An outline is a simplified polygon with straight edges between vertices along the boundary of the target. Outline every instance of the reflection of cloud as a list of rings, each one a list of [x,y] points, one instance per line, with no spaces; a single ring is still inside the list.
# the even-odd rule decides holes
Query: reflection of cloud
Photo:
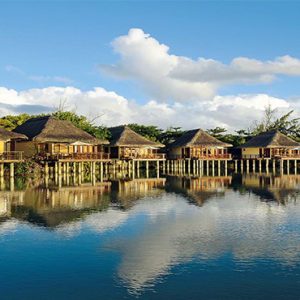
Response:
[[[112,209],[107,210],[107,211],[90,215],[86,217],[85,223],[88,227],[95,231],[100,232],[102,232],[116,228],[125,223],[128,217],[128,213],[113,209]]]
[[[14,220],[7,220],[7,221],[0,223],[0,238],[2,235],[6,235],[15,231],[16,231],[17,227],[18,221]]]
[[[236,194],[228,193],[226,199],[217,198],[205,204],[202,208],[196,209],[188,204],[180,198],[173,195],[166,195],[163,199],[151,203],[150,217],[155,212],[156,217],[155,222],[150,222],[139,235],[121,242],[112,240],[110,247],[114,247],[122,253],[123,259],[118,272],[119,276],[131,290],[137,291],[155,282],[157,278],[170,272],[171,267],[177,264],[188,261],[195,257],[199,259],[214,259],[227,252],[232,252],[237,263],[247,260],[252,260],[259,257],[270,258],[286,264],[292,264],[299,260],[300,246],[300,234],[286,225],[296,220],[300,212],[300,205],[286,207],[278,206],[274,203],[264,203],[250,199],[246,196],[240,196],[236,199]],[[146,212],[147,205],[138,203],[134,210],[129,213],[132,215]],[[167,203],[168,210],[163,210],[162,215],[159,210],[161,203]]]

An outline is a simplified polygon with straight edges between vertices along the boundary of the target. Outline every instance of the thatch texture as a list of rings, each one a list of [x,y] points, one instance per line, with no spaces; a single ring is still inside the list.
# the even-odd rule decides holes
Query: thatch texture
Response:
[[[275,130],[271,131],[270,131],[263,133],[262,133],[254,137],[244,144],[238,147],[241,148],[289,148],[300,147],[300,143],[297,142],[286,136],[280,132]]]
[[[110,146],[127,147],[148,147],[159,148],[164,147],[164,145],[160,143],[151,141],[139,134],[134,131],[127,126],[120,126],[116,127],[109,128],[111,135],[110,142]]]
[[[26,135],[30,140],[37,142],[43,143],[47,142],[60,143],[74,143],[78,141],[89,144],[95,144],[93,145],[104,144],[108,144],[108,141],[104,140],[100,140],[94,137],[88,133],[78,128],[68,121],[62,120],[57,119],[51,116],[44,116],[46,117],[34,118],[30,119],[21,125],[14,129],[14,132]]]
[[[29,139],[24,135],[19,133],[11,132],[13,131],[8,131],[2,128],[0,128],[0,140],[3,141],[7,141],[19,139],[20,140],[25,140]]]
[[[195,130],[190,130],[186,132],[169,146],[170,148],[183,147],[214,147],[231,147],[232,145],[221,141],[210,135],[204,131],[200,129],[193,129]]]

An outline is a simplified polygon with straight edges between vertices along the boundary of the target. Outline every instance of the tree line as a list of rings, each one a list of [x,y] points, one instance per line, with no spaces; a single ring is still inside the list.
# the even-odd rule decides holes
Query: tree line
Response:
[[[284,134],[300,142],[300,118],[293,116],[294,111],[291,111],[278,117],[276,109],[272,109],[270,105],[264,109],[264,115],[262,119],[253,123],[249,128],[236,130],[234,133],[228,133],[227,128],[218,127],[205,130],[206,132],[224,142],[229,143],[236,147],[244,143],[250,138],[263,132],[271,130],[278,130]],[[61,120],[67,120],[71,122],[77,127],[100,139],[109,139],[110,133],[106,126],[94,124],[96,119],[90,120],[85,116],[77,114],[76,111],[67,111],[60,109],[50,114],[51,115]],[[132,130],[153,141],[156,141],[166,145],[170,144],[186,132],[180,127],[170,127],[164,130],[154,125],[143,125],[142,124],[127,124]],[[8,130],[12,130],[26,121],[31,118],[36,117],[47,116],[44,114],[36,115],[24,114],[14,115],[8,115],[0,118],[0,127]]]

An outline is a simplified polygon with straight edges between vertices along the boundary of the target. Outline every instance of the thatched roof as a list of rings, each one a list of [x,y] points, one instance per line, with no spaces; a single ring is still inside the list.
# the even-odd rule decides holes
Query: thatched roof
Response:
[[[238,147],[241,148],[255,148],[259,147],[266,148],[272,148],[285,147],[289,148],[298,147],[300,146],[300,143],[297,142],[286,136],[280,132],[276,130],[272,130],[264,133],[262,133],[254,137],[244,144]]]
[[[111,146],[136,147],[148,147],[159,148],[164,147],[164,145],[160,143],[151,141],[139,134],[134,131],[127,126],[120,126],[116,127],[108,128],[111,134],[110,143]]]
[[[204,131],[200,129],[193,129],[195,130],[190,130],[186,132],[169,146],[170,148],[183,147],[231,147],[232,145],[221,141],[210,135]]]
[[[14,129],[14,132],[26,135],[30,140],[43,143],[46,142],[73,143],[78,141],[89,144],[108,144],[108,141],[104,140],[100,140],[94,137],[88,133],[78,128],[68,121],[62,120],[57,119],[51,116],[44,116],[46,117],[33,118],[26,121],[26,122]]]
[[[0,140],[3,141],[9,141],[15,139],[20,139],[24,140],[28,139],[25,135],[18,133],[17,133],[3,129],[4,128],[0,128]]]

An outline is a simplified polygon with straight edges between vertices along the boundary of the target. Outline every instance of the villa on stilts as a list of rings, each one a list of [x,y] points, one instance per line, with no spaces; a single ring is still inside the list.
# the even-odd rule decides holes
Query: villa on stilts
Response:
[[[132,130],[129,126],[123,126],[109,128],[109,130],[111,135],[110,140],[110,144],[105,147],[111,158],[115,169],[117,167],[123,169],[127,168],[133,171],[140,168],[140,164],[144,162],[146,170],[150,169],[149,168],[149,163],[153,163],[158,170],[160,166],[160,161],[164,169],[166,159],[164,154],[159,151],[165,146],[159,142],[155,142],[148,139]]]
[[[206,174],[209,175],[211,170],[213,176],[215,173],[215,166],[217,163],[217,170],[219,174],[223,164],[226,174],[227,172],[227,163],[231,158],[231,154],[228,153],[228,148],[233,146],[231,144],[225,143],[210,135],[201,129],[188,130],[179,138],[169,145],[168,150],[168,155],[169,161],[166,167],[174,171],[191,173],[191,171],[196,174],[201,173],[206,169]]]
[[[0,177],[4,177],[4,168],[5,164],[9,165],[10,167],[10,176],[13,177],[14,175],[14,163],[18,163],[23,161],[23,152],[21,151],[16,151],[16,143],[19,141],[23,141],[28,140],[26,136],[22,134],[9,131],[2,128],[0,128]]]
[[[279,164],[281,173],[286,168],[288,173],[290,170],[290,161],[293,165],[294,171],[297,172],[297,165],[300,158],[300,144],[277,130],[270,130],[272,131],[265,132],[253,137],[246,143],[238,147],[240,150],[240,159],[235,161],[235,169],[238,170],[238,161],[240,161],[240,168],[242,171],[245,167],[248,172],[251,166],[254,173],[257,169],[260,173],[263,168],[268,172],[270,163],[272,166],[273,172],[275,172],[277,163]]]
[[[58,119],[52,116],[46,116],[27,120],[26,122],[14,129],[14,132],[25,135],[28,139],[17,141],[14,148],[18,151],[23,151],[25,157],[34,157],[45,163],[45,169],[49,163],[55,165],[55,173],[68,172],[71,165],[73,173],[77,169],[81,172],[83,167],[83,163],[89,163],[91,171],[95,172],[96,163],[101,164],[103,169],[103,163],[109,163],[109,154],[104,152],[104,145],[110,143],[106,140],[101,140],[78,128],[68,121]]]

